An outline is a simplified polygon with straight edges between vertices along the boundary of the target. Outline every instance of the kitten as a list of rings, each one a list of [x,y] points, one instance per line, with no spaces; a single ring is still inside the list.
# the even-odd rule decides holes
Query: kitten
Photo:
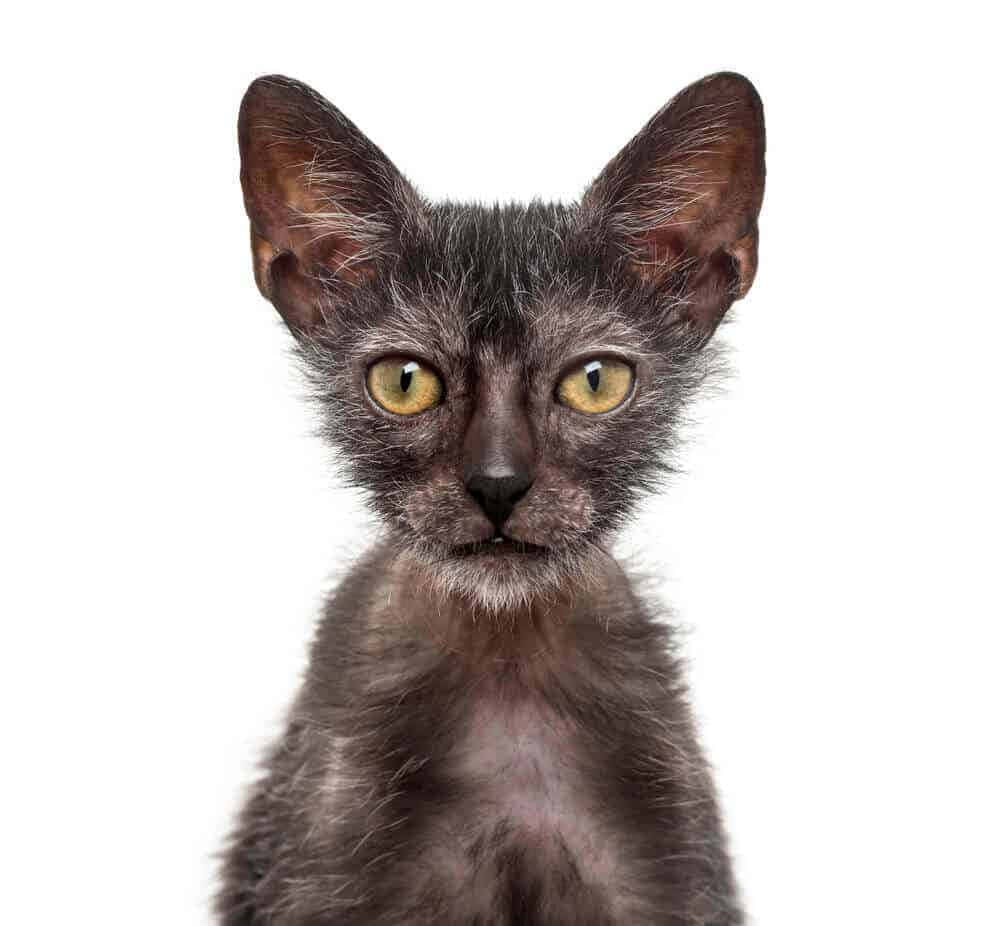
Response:
[[[248,89],[239,116],[239,140],[256,282],[290,328],[323,414],[324,430],[352,482],[365,488],[386,533],[333,593],[317,632],[305,681],[227,850],[217,912],[225,924],[714,924],[743,923],[709,775],[696,741],[670,633],[606,550],[611,536],[666,469],[681,410],[711,368],[711,336],[731,303],[746,294],[756,273],[758,216],[765,178],[762,105],[749,81],[736,74],[717,74],[688,87],[656,115],[573,205],[477,206],[426,203],[382,153],[335,108],[307,87],[283,77],[260,78]]]

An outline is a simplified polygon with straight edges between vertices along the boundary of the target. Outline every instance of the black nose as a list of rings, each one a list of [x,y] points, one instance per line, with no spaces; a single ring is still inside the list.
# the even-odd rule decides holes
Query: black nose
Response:
[[[533,482],[531,475],[525,472],[501,476],[492,476],[481,473],[473,473],[466,481],[466,489],[479,504],[487,516],[499,531],[510,515],[518,502],[526,495]]]

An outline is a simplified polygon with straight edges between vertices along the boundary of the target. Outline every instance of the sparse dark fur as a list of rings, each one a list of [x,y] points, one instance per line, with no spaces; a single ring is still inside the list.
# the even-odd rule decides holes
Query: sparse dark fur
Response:
[[[743,922],[710,780],[694,735],[670,633],[605,550],[611,534],[666,471],[683,407],[713,365],[710,336],[732,301],[746,293],[756,268],[756,220],[763,188],[763,125],[757,94],[738,75],[715,75],[677,96],[608,167],[577,205],[475,206],[424,203],[385,157],[329,104],[293,80],[265,77],[250,87],[241,112],[240,138],[258,284],[290,326],[337,459],[386,524],[385,537],[348,576],[326,606],[304,684],[227,850],[217,911],[223,924],[657,924],[729,926]],[[502,527],[512,541],[544,552],[482,553],[494,533],[462,475],[526,434],[532,484]],[[401,418],[379,410],[365,389],[365,370],[386,355],[416,356],[436,369],[445,384],[444,402],[420,414]],[[636,372],[632,396],[614,412],[589,417],[555,402],[554,385],[573,362],[600,354],[624,358]]]

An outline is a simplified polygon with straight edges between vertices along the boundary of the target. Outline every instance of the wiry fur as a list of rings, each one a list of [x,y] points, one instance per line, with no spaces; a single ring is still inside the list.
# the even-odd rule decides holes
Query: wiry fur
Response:
[[[678,926],[731,926],[742,922],[709,778],[694,736],[670,637],[605,550],[612,534],[667,471],[685,404],[717,364],[707,338],[742,285],[747,259],[728,239],[707,256],[685,245],[671,271],[636,272],[637,240],[690,207],[691,176],[721,168],[718,151],[699,168],[698,152],[728,143],[726,101],[704,102],[703,94],[741,92],[745,110],[759,119],[759,104],[745,80],[725,75],[694,95],[710,119],[664,114],[613,162],[578,205],[474,206],[423,203],[385,157],[330,105],[296,83],[273,77],[249,93],[241,123],[245,188],[253,227],[258,281],[289,321],[337,463],[349,481],[363,488],[387,527],[386,537],[329,601],[315,641],[308,676],[227,852],[218,910],[226,924],[674,924]],[[463,441],[471,417],[494,383],[514,383],[534,438],[534,482],[504,526],[513,538],[542,552],[488,557],[477,552],[494,531],[462,482]],[[445,402],[416,416],[388,416],[367,395],[365,370],[386,355],[414,355],[435,368],[445,384]],[[636,371],[633,396],[613,413],[588,417],[554,402],[555,385],[573,361],[608,354],[626,359]],[[717,219],[696,218],[711,235],[721,222],[755,243],[757,192],[749,192],[747,215],[726,214],[731,196],[712,194]],[[709,304],[717,315],[688,311]]]
[[[412,552],[429,565],[432,580],[500,610],[551,591],[569,576],[584,577],[593,547],[623,522],[641,491],[654,488],[664,474],[676,422],[688,397],[711,371],[716,354],[664,307],[664,294],[642,295],[628,280],[616,279],[614,266],[603,271],[589,241],[579,238],[580,213],[568,207],[535,205],[524,207],[433,206],[427,211],[427,239],[408,244],[389,279],[377,278],[350,302],[340,304],[321,329],[300,337],[299,352],[325,420],[325,432],[349,481],[366,488],[382,516],[402,529]],[[457,456],[476,381],[483,371],[522,379],[548,451],[534,489],[514,515],[524,524],[523,540],[553,547],[552,556],[504,571],[479,572],[449,555],[452,547],[468,540],[479,513],[448,460]],[[553,382],[571,357],[608,353],[626,355],[636,363],[643,385],[627,408],[613,415],[589,420],[552,404]],[[362,377],[367,364],[387,352],[424,356],[447,379],[449,402],[413,420],[400,421],[373,414]],[[530,524],[544,510],[544,526]]]

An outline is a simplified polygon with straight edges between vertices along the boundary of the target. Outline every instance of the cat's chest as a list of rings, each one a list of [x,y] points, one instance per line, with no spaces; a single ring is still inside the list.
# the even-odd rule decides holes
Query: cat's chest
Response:
[[[587,815],[587,803],[580,779],[581,745],[579,733],[545,706],[526,699],[513,704],[497,704],[487,698],[473,704],[449,759],[452,771],[464,791],[483,811],[482,825],[503,821],[509,826],[537,835],[573,829],[576,822]]]
[[[464,872],[465,885],[460,889],[470,917],[499,912],[506,903],[510,922],[524,920],[517,907],[520,898],[526,909],[548,909],[549,922],[600,922],[611,912],[620,879],[621,860],[616,842],[605,823],[586,772],[592,765],[584,733],[544,704],[527,697],[507,704],[485,697],[473,704],[448,759],[449,773],[461,797],[447,825],[453,835],[454,871]]]

